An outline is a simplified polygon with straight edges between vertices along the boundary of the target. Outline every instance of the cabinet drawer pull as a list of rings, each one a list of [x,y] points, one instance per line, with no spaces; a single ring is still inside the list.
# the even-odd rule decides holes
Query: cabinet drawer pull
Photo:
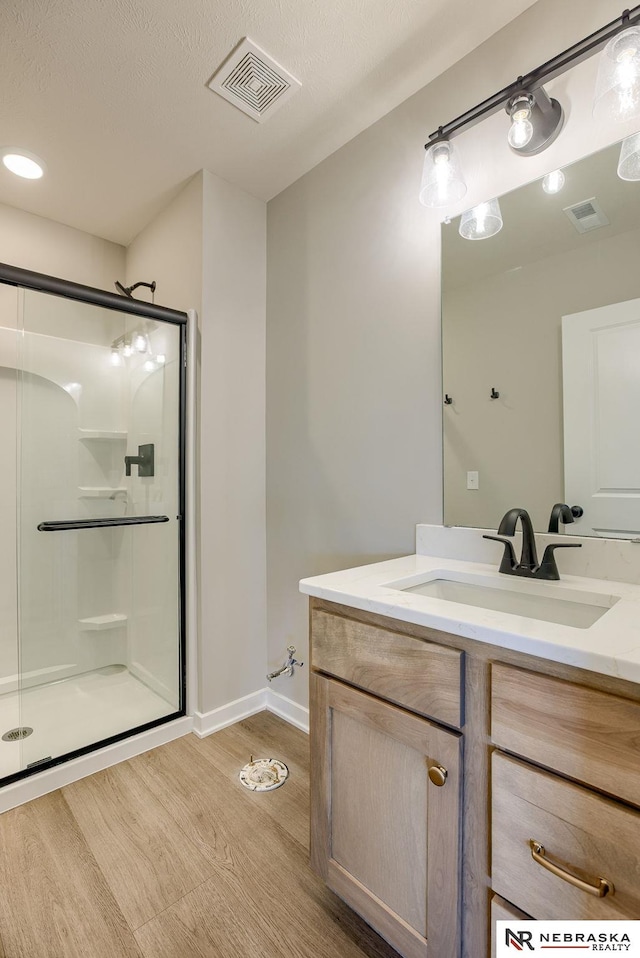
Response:
[[[595,885],[580,879],[551,861],[547,858],[544,846],[531,838],[529,842],[531,849],[531,854],[534,861],[558,877],[583,891],[597,897],[602,898],[609,894],[614,895],[614,884],[602,877],[598,878]]]

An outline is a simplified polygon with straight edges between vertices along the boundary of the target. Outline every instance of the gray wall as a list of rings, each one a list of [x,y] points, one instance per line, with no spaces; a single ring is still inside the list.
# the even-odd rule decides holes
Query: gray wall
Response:
[[[420,207],[417,198],[426,134],[621,13],[612,0],[564,0],[561,13],[551,0],[540,1],[441,77],[357,137],[268,204],[267,367],[267,621],[269,665],[279,664],[289,641],[305,654],[307,627],[306,599],[296,592],[301,577],[414,551],[414,523],[442,521],[439,235],[440,214]],[[561,98],[568,116],[567,130],[545,154],[525,159],[510,154],[506,144],[507,120],[498,114],[458,138],[470,190],[451,215],[530,180],[633,131],[592,123],[591,98],[597,63],[593,59],[546,87]],[[306,670],[276,689],[302,703],[306,702]]]

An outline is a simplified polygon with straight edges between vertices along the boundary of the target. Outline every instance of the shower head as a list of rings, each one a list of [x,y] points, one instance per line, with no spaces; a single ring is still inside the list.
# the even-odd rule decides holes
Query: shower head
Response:
[[[150,289],[152,294],[155,294],[156,284],[155,280],[151,283],[142,282],[134,283],[132,286],[128,287],[123,286],[119,281],[115,281],[115,286],[117,291],[128,298],[133,298],[132,292],[139,287],[142,286]]]

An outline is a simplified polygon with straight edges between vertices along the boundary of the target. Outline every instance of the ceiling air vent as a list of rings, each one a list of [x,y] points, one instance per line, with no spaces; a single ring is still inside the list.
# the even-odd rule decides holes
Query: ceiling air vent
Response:
[[[609,225],[609,221],[599,204],[596,198],[593,197],[563,209],[565,213],[575,228],[580,233],[584,233]]]
[[[207,86],[258,122],[262,122],[272,115],[276,109],[301,88],[300,82],[296,79],[248,38],[244,38],[212,77]]]

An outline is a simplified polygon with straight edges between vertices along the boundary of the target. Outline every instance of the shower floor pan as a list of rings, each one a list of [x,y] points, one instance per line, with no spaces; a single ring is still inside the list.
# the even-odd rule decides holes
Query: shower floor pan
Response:
[[[117,669],[107,668],[27,689],[21,693],[13,692],[0,695],[0,735],[14,728],[31,727],[34,732],[27,737],[8,742],[0,741],[0,778],[12,775],[41,760],[60,756],[173,713],[176,708],[143,684],[125,668]]]

